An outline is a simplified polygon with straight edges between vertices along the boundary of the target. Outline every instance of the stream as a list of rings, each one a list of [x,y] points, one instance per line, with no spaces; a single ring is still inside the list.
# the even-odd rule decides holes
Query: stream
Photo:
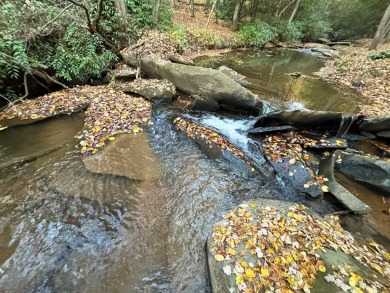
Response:
[[[171,121],[180,114],[176,108],[156,107],[153,114],[154,124],[147,130],[148,142],[153,154],[148,159],[154,170],[144,181],[131,180],[125,177],[92,173],[87,171],[75,146],[77,142],[76,136],[83,126],[84,113],[54,118],[32,124],[10,128],[0,133],[0,163],[52,148],[48,154],[0,170],[0,292],[210,292],[207,274],[205,244],[213,223],[221,219],[222,215],[243,200],[261,197],[283,199],[305,204],[322,214],[339,210],[339,205],[325,198],[314,200],[294,195],[281,181],[267,182],[258,176],[247,176],[224,161],[211,159],[189,138],[175,130]],[[270,102],[300,103],[311,109],[351,112],[358,103],[351,92],[342,94],[330,85],[311,74],[323,65],[315,56],[291,50],[273,50],[250,52],[233,52],[223,56],[197,61],[203,66],[217,67],[223,64],[247,76],[251,90],[262,95],[269,93]],[[264,159],[255,154],[261,150],[259,143],[245,135],[252,120],[245,117],[231,118],[220,115],[187,113],[187,117],[226,136],[230,141],[239,146],[248,157],[262,165]],[[291,84],[291,77],[285,74],[298,71],[307,76],[298,78],[303,82],[294,82],[291,93],[283,98],[281,84]],[[366,233],[384,237],[371,230]]]

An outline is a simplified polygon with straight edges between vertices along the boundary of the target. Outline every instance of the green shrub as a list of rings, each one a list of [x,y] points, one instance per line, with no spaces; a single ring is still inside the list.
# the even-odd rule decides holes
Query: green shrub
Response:
[[[169,35],[175,40],[176,44],[176,49],[180,52],[182,53],[183,52],[188,48],[189,44],[188,45],[187,33],[185,27],[181,25],[176,25],[178,26],[173,26],[168,32]]]
[[[303,35],[302,31],[301,33],[301,29],[302,25],[301,22],[292,22],[290,23],[286,20],[279,20],[281,21],[277,21],[274,25],[278,34],[278,38],[282,41],[298,41],[302,39]]]
[[[221,38],[215,33],[213,31],[206,29],[202,29],[192,28],[188,31],[190,42],[191,43],[198,46],[206,48],[211,49],[221,48],[223,46],[223,42]]]
[[[51,66],[56,70],[56,76],[64,79],[70,81],[75,78],[81,81],[85,81],[89,78],[95,76],[99,77],[101,73],[109,68],[109,67],[117,58],[115,54],[105,48],[101,39],[95,34],[91,34],[86,30],[81,29],[78,25],[73,24],[68,27],[64,36],[60,44],[56,48],[55,53],[51,62]]]
[[[262,46],[268,42],[274,40],[277,35],[277,33],[275,29],[271,27],[266,23],[262,22],[254,23],[245,24],[241,25],[239,29],[238,34],[241,38],[244,44],[250,46]]]
[[[385,50],[387,51],[382,51],[378,53],[369,55],[369,57],[373,60],[387,59],[390,58],[390,50]]]

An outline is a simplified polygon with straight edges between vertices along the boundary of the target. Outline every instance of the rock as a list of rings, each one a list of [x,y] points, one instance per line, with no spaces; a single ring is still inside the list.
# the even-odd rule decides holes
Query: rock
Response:
[[[256,118],[257,121],[254,126],[257,127],[264,125],[268,125],[274,123],[287,123],[291,125],[302,127],[309,127],[324,126],[328,128],[333,127],[338,127],[340,124],[342,113],[334,112],[319,111],[299,110],[293,111],[280,111],[267,114]]]
[[[110,78],[114,78],[115,80],[122,81],[130,81],[135,79],[137,75],[137,69],[136,69],[125,64],[119,64],[114,70],[109,73]]]
[[[330,50],[331,48],[331,47],[325,44],[313,43],[304,43],[303,46],[304,48],[308,48],[313,49],[313,48],[322,49],[326,49]]]
[[[268,42],[262,47],[265,48],[274,48],[275,46],[273,43],[269,42]]]
[[[390,195],[390,163],[385,161],[365,157],[353,154],[343,154],[340,164],[336,164],[336,168],[341,172],[354,180],[362,183],[367,184],[384,192]]]
[[[277,132],[288,131],[295,130],[296,128],[292,126],[279,126],[275,127],[257,127],[252,129],[247,132],[250,134],[264,134],[268,133]]]
[[[317,40],[321,43],[326,44],[330,43],[330,40],[326,38],[320,38]]]
[[[269,159],[270,164],[272,165],[278,175],[289,188],[294,192],[300,195],[304,196],[317,197],[323,195],[323,191],[315,180],[310,174],[301,161],[295,161],[295,159],[290,157],[284,157],[281,162],[276,162],[271,159]],[[291,160],[293,162],[291,165]]]
[[[327,185],[330,192],[346,207],[350,210],[356,213],[362,214],[366,214],[370,212],[371,208],[359,199],[357,198],[351,193],[336,181],[334,174],[335,161],[338,159],[342,152],[338,150],[333,154],[326,158],[321,160],[320,165],[319,174],[323,176],[328,179]]]
[[[144,58],[141,62],[142,70],[151,77],[162,79],[166,79],[173,83],[178,89],[194,97],[196,99],[191,109],[198,110],[215,111],[220,109],[221,106],[228,107],[234,111],[245,111],[253,113],[259,113],[262,108],[262,102],[258,97],[224,74],[214,69],[191,66],[173,63],[162,59],[156,56],[150,56]]]
[[[121,90],[126,93],[135,93],[140,95],[146,98],[152,102],[160,101],[164,103],[170,103],[173,97],[176,93],[176,87],[170,82],[166,80],[150,79],[139,79],[131,83],[127,83],[125,87]]]
[[[332,49],[320,48],[315,47],[315,48],[310,49],[314,52],[317,52],[322,54],[322,55],[326,57],[330,57],[330,58],[335,56],[338,55],[337,51]]]
[[[390,130],[384,130],[386,131],[381,131],[376,133],[377,136],[381,138],[390,138]]]
[[[359,128],[362,131],[374,133],[384,131],[390,130],[390,115],[385,115],[387,116],[376,116],[364,118],[361,123]]]
[[[115,141],[111,141],[100,151],[94,155],[84,157],[83,162],[88,170],[94,173],[107,174],[126,177],[133,180],[146,180],[159,178],[159,166],[149,145],[146,133],[138,133],[136,134],[124,134],[116,137]]]
[[[246,250],[245,254],[238,257],[233,255],[228,258],[221,261],[216,260],[215,255],[215,249],[213,246],[214,240],[211,234],[207,241],[207,260],[209,271],[210,282],[213,293],[221,293],[230,292],[234,293],[243,292],[238,290],[236,283],[236,272],[241,269],[245,271],[241,266],[237,267],[235,272],[236,260],[239,258],[247,264],[252,264],[255,268],[255,272],[259,262],[263,262],[267,253],[264,250],[259,252],[265,256],[259,258],[256,251],[253,254],[248,251],[254,248],[245,249],[242,239],[234,248],[237,253]],[[382,283],[387,288],[388,284],[386,277],[381,275],[368,266],[364,265],[354,258],[355,255],[348,255],[340,250],[336,251],[329,248],[322,249],[318,249],[317,252],[326,272],[317,271],[313,288],[310,288],[310,292],[316,293],[327,292],[345,292],[338,288],[334,282],[329,282],[325,280],[325,275],[333,275],[333,270],[338,267],[343,268],[348,264],[351,271],[355,272],[365,280],[371,281],[376,280]],[[281,217],[286,218],[290,208],[294,204],[286,201],[267,199],[253,199],[242,203],[234,209],[235,214],[238,214],[238,209],[243,208],[250,211],[253,216],[249,221],[248,224],[256,224],[256,216],[260,215],[260,222],[264,213],[261,207],[275,208],[277,213],[281,215]],[[323,218],[308,208],[307,212],[311,217],[323,222]],[[227,226],[228,220],[224,219],[214,224],[214,226]],[[347,285],[350,275],[340,277]],[[287,285],[286,289],[290,289],[291,293],[299,290],[291,290]],[[347,237],[348,232],[342,232]],[[360,245],[355,240],[354,245]],[[302,229],[309,229],[306,225]],[[280,250],[286,249],[279,246]],[[227,248],[221,247],[222,251]],[[256,248],[259,248],[254,241]],[[268,228],[263,228],[267,232]],[[277,251],[272,253],[278,254]],[[313,263],[314,266],[319,264]]]
[[[174,63],[182,64],[191,66],[195,66],[195,64],[193,60],[186,58],[177,54],[175,55],[170,54],[169,56],[168,54],[168,59]]]
[[[247,86],[251,84],[247,81],[245,76],[239,73],[228,67],[224,66],[220,66],[217,70],[223,73],[234,80],[238,83],[242,85],[243,86]]]
[[[335,46],[351,46],[352,44],[351,42],[345,41],[340,41],[338,42],[328,42],[327,45],[332,47],[333,49],[334,47]]]

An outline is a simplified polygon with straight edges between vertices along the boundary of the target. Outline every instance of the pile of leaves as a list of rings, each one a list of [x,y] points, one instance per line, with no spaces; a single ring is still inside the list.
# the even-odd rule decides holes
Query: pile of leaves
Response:
[[[85,86],[79,92],[91,97],[91,102],[90,106],[86,112],[85,127],[80,136],[81,155],[87,155],[94,154],[104,147],[107,140],[111,141],[115,140],[114,135],[124,133],[137,133],[142,131],[142,125],[151,124],[150,117],[152,113],[152,107],[150,102],[143,98],[125,94],[112,88],[111,86],[101,86],[95,87]]]
[[[147,30],[142,36],[135,45],[126,48],[121,51],[122,56],[129,56],[131,59],[136,60],[138,66],[140,66],[140,61],[145,57],[151,55],[157,55],[164,59],[168,60],[168,56],[177,54],[175,47],[176,45],[175,41],[166,33],[155,30]],[[126,61],[126,57],[124,58]]]
[[[16,119],[20,120],[35,119],[40,119],[55,116],[61,114],[70,114],[86,107],[89,103],[89,98],[82,94],[76,89],[66,89],[51,93],[32,100],[24,100],[17,104],[10,106],[0,113],[0,125],[2,120],[7,120]]]
[[[221,149],[226,150],[239,157],[245,160],[249,164],[249,160],[245,156],[242,151],[239,150],[231,143],[225,138],[219,134],[211,130],[196,124],[180,117],[179,117],[174,120],[174,124],[176,124],[178,130],[186,132],[187,136],[193,138],[197,137],[203,140],[212,148],[212,144],[214,144],[221,148]]]
[[[296,204],[290,207],[287,215],[283,215],[275,208],[261,206],[261,208],[252,203],[240,205],[236,211],[229,211],[224,217],[224,221],[213,226],[213,240],[212,247],[215,259],[223,263],[223,272],[228,275],[235,274],[235,282],[240,292],[295,292],[300,291],[309,292],[313,286],[318,272],[327,273],[325,277],[326,281],[331,282],[344,291],[353,292],[382,292],[390,288],[390,284],[378,281],[375,275],[365,279],[349,266],[329,267],[319,257],[318,250],[331,249],[350,255],[364,265],[371,268],[386,278],[390,278],[390,254],[379,244],[371,242],[369,247],[359,245],[349,233],[345,233],[336,216],[330,216],[328,221],[320,221],[314,216],[307,213],[305,206]]]
[[[382,56],[381,52],[390,50],[390,43],[380,45],[376,51],[368,51],[369,42],[364,42],[358,47],[351,47],[341,52],[340,56],[332,60],[326,62],[326,66],[319,72],[328,72],[327,77],[329,80],[333,81],[342,86],[346,86],[354,88],[367,98],[367,103],[360,105],[360,114],[367,115],[390,115],[390,58],[382,58],[374,60],[369,56]]]

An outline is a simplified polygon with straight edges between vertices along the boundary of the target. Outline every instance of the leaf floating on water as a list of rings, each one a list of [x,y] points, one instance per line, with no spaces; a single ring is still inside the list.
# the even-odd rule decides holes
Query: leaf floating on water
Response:
[[[8,128],[8,126],[4,126],[4,127],[0,125],[0,131],[4,130]]]
[[[115,139],[116,138],[112,136],[108,138],[110,141],[114,141]]]
[[[134,133],[138,133],[140,130],[141,129],[137,126],[134,126],[132,129]]]
[[[36,114],[33,114],[29,117],[32,119],[36,119],[40,117]]]
[[[325,185],[324,185],[322,186],[321,187],[322,191],[325,192],[329,192],[329,188]]]
[[[290,159],[288,163],[289,165],[290,166],[294,164],[295,164],[296,160],[297,159],[293,158],[291,159]]]

